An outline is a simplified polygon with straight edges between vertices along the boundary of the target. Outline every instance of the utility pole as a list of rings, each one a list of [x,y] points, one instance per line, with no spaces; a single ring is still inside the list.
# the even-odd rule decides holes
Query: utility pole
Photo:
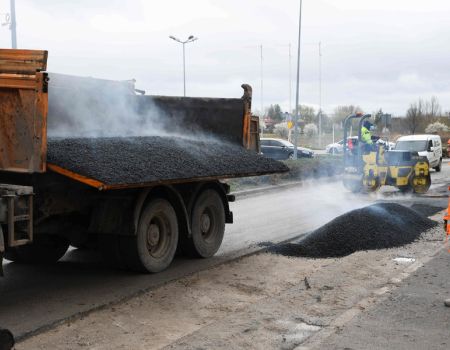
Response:
[[[11,45],[13,49],[17,49],[17,45],[16,26],[16,21],[15,4],[15,0],[10,0],[10,7],[11,17],[10,21],[11,39]]]
[[[289,114],[293,113],[292,112],[292,78],[291,59],[291,43],[289,43]]]
[[[260,48],[260,62],[261,60],[260,69],[260,76],[261,80],[260,84],[261,108],[261,117],[263,121],[263,126],[261,129],[261,137],[263,137],[264,133],[264,119],[263,100],[263,46],[261,43]]]
[[[322,59],[321,42],[319,42],[319,129],[318,127],[319,135],[319,148],[323,147],[322,146]]]
[[[185,43],[182,43],[183,53],[183,96],[186,97],[186,72],[185,55]]]
[[[294,159],[297,159],[297,155],[298,131],[299,108],[299,90],[300,68],[300,61],[301,33],[301,29],[302,7],[302,0],[300,0],[299,23],[298,45],[297,62],[297,69],[296,92],[296,106],[295,110],[294,133]]]

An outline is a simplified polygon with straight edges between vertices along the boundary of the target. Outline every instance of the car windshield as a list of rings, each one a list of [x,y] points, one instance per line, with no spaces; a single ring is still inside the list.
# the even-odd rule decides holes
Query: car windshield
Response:
[[[419,152],[426,151],[427,149],[427,141],[425,140],[416,140],[412,141],[398,141],[395,146],[395,150],[402,150]]]

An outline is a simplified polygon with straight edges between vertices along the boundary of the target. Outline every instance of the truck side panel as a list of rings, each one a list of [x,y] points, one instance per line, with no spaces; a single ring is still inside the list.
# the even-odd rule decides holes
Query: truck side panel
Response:
[[[47,51],[0,49],[0,170],[29,173],[36,172],[44,172],[46,168],[46,141],[47,99],[47,78],[46,73],[37,72],[46,68]]]

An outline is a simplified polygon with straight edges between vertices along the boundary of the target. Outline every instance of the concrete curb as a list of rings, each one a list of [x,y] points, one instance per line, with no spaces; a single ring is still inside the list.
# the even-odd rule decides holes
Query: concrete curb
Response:
[[[300,186],[311,181],[319,181],[320,183],[324,183],[320,180],[314,180],[306,179],[308,180],[291,181],[284,183],[275,185],[267,186],[263,186],[250,189],[233,192],[231,194],[235,195],[237,198],[255,195],[266,192],[269,192],[279,190],[287,189]],[[326,183],[337,181],[339,181],[339,176],[332,176],[322,178],[327,180]]]
[[[233,192],[231,193],[234,195],[238,198],[254,195],[266,192],[268,192],[285,189],[300,186],[303,184],[303,181],[296,181],[292,182],[276,185],[267,186],[259,187],[252,189],[244,190]]]

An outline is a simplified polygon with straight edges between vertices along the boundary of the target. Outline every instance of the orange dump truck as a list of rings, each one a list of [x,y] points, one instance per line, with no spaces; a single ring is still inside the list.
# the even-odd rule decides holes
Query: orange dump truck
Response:
[[[288,171],[284,164],[262,157],[259,153],[258,118],[251,116],[251,87],[243,84],[244,94],[242,98],[203,98],[150,96],[134,88],[134,81],[114,81],[46,73],[47,52],[35,50],[13,50],[1,49],[0,57],[0,258],[26,263],[47,263],[56,261],[64,255],[70,245],[76,247],[88,246],[97,248],[117,266],[147,272],[158,272],[169,266],[177,250],[205,258],[214,255],[221,245],[226,223],[232,223],[233,216],[228,203],[234,199],[227,184],[220,181],[227,178],[262,175]]]

